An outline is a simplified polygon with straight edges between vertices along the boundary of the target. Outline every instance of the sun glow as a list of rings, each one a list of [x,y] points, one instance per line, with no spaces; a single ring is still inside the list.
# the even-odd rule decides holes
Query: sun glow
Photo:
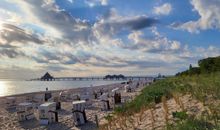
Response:
[[[0,96],[6,95],[4,94],[7,93],[7,88],[5,87],[7,87],[5,82],[4,81],[0,81]]]
[[[0,22],[0,31],[3,29],[2,24],[2,22]]]

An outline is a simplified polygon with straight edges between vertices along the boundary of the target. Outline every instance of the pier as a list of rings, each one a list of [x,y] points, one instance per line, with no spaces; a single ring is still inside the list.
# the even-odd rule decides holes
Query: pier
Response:
[[[91,80],[89,81],[94,80],[118,80],[122,81],[133,80],[142,80],[153,79],[153,77],[145,76],[132,76],[116,75],[108,75],[101,77],[103,76],[97,77],[99,76],[89,77],[54,77],[52,76],[47,72],[45,75],[40,78],[32,79],[29,81],[86,81]]]

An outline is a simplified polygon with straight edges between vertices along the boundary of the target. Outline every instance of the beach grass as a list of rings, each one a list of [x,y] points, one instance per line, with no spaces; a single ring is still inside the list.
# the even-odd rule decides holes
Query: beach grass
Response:
[[[180,105],[183,104],[178,100],[178,95],[184,95],[188,94],[192,95],[192,97],[203,103],[203,104],[209,108],[210,112],[209,114],[203,114],[200,121],[200,119],[193,119],[192,117],[184,119],[185,120],[181,123],[177,123],[178,126],[174,126],[176,128],[181,130],[185,128],[190,128],[191,126],[194,128],[200,128],[198,125],[202,122],[206,122],[202,119],[207,119],[206,123],[211,127],[210,124],[211,123],[213,128],[220,128],[220,122],[219,124],[220,118],[220,72],[216,72],[216,73],[207,74],[178,76],[172,77],[167,78],[162,80],[159,80],[148,86],[143,89],[141,94],[137,96],[134,100],[122,106],[115,109],[115,113],[118,115],[131,115],[135,113],[139,112],[144,108],[148,109],[149,108],[153,108],[154,105],[161,102],[163,103],[163,100],[167,100],[173,98],[182,108],[183,112],[185,107]],[[175,128],[169,125],[169,129]]]

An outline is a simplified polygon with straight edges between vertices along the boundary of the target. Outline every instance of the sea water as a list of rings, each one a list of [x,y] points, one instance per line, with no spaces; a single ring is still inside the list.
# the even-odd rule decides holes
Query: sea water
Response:
[[[124,81],[110,80],[90,80],[82,81],[78,80],[74,81],[29,81],[11,80],[0,80],[0,96],[7,96],[11,95],[27,93],[34,92],[45,91],[47,87],[50,90],[59,90],[76,88],[83,87],[98,86],[103,85],[107,85],[109,84],[120,83]]]

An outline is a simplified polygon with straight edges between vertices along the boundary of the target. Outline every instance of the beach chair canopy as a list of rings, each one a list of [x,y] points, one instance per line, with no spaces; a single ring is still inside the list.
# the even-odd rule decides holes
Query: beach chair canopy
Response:
[[[106,93],[102,94],[99,98],[101,100],[107,100],[108,98],[108,93]]]
[[[114,92],[115,92],[119,90],[119,88],[116,88],[111,91]]]

